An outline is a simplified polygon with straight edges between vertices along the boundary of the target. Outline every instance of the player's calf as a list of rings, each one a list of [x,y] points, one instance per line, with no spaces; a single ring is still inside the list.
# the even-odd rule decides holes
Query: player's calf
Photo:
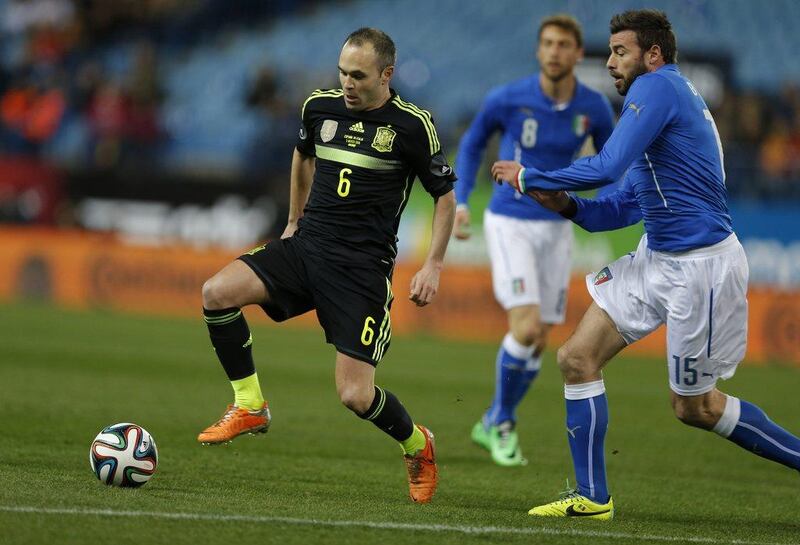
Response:
[[[759,456],[779,463],[795,470],[800,470],[800,437],[792,434],[771,420],[757,405],[720,393],[725,399],[724,411],[718,421],[713,427],[712,431],[745,449]]]

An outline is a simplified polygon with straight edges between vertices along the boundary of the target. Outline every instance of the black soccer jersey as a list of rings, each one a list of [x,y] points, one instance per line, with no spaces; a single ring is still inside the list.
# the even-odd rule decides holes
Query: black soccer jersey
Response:
[[[390,101],[377,110],[353,112],[346,109],[342,89],[314,91],[305,102],[302,109],[302,121],[297,146],[299,152],[316,157],[316,169],[308,201],[299,223],[298,236],[323,248],[330,259],[345,262],[365,262],[376,258],[387,262],[393,260],[397,252],[396,242],[400,217],[407,203],[413,181],[418,176],[427,191],[435,198],[452,191],[455,177],[443,154],[430,113],[404,101],[392,89]]]

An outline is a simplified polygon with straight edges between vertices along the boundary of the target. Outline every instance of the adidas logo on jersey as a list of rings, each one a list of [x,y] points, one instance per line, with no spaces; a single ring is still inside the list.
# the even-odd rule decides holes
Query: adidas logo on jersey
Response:
[[[365,133],[364,128],[362,122],[357,122],[349,127],[349,130],[354,132],[361,133]]]

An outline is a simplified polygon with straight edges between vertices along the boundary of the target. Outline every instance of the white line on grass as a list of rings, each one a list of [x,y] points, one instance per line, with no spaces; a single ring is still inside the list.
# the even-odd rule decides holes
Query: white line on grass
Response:
[[[784,545],[777,543],[697,537],[685,537],[586,530],[539,527],[520,528],[510,527],[402,523],[347,520],[328,520],[270,516],[174,512],[129,511],[121,510],[77,508],[51,508],[27,506],[0,506],[0,512],[58,515],[141,518],[226,522],[242,522],[332,527],[353,527],[383,530],[403,530],[437,532],[448,532],[477,535],[488,534],[543,535],[637,540],[651,542],[686,542],[704,544],[758,545]]]

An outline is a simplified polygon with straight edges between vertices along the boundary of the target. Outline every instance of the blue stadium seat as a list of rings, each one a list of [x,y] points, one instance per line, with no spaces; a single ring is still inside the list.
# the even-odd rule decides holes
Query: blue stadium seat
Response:
[[[163,106],[165,123],[173,141],[167,154],[180,158],[217,152],[226,157],[245,154],[247,139],[257,131],[257,121],[243,103],[248,87],[258,67],[269,64],[281,74],[282,90],[299,102],[311,89],[336,82],[336,64],[340,42],[348,32],[363,24],[386,29],[397,42],[399,53],[397,87],[405,97],[433,111],[442,132],[473,114],[488,89],[500,83],[521,77],[535,70],[535,34],[538,20],[548,14],[565,11],[577,14],[584,26],[586,47],[601,52],[607,48],[609,18],[621,9],[649,7],[645,0],[620,0],[612,3],[599,0],[541,0],[516,6],[510,20],[508,2],[465,2],[461,0],[405,0],[401,3],[382,0],[358,0],[347,3],[320,3],[310,15],[295,14],[269,26],[218,35],[209,43],[201,43],[182,56],[164,57],[160,65],[168,95]],[[800,1],[784,0],[757,3],[750,0],[662,0],[658,6],[670,15],[679,39],[679,50],[697,56],[704,53],[732,55],[734,84],[775,92],[786,79],[800,80],[800,65],[792,56],[800,44]],[[131,65],[133,46],[120,46],[104,52],[103,63],[112,74],[123,76]],[[429,78],[416,81],[401,77],[403,63],[411,61],[429,71]],[[8,57],[15,44],[3,41],[0,58]]]

